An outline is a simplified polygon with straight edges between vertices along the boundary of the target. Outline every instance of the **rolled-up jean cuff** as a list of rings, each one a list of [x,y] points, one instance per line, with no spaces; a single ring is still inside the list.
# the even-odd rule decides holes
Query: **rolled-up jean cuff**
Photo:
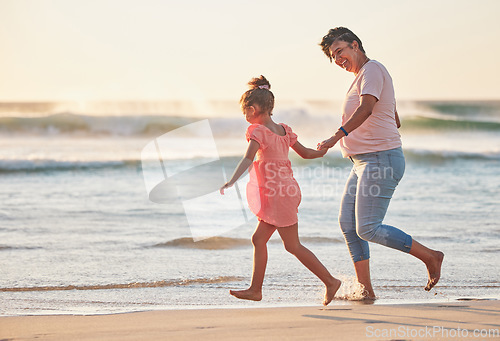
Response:
[[[359,262],[360,261],[367,260],[371,257],[368,255],[369,256],[357,255],[355,256],[351,255],[351,256],[353,263]]]
[[[412,245],[412,237],[409,235],[408,234],[404,242],[404,249],[401,250],[401,251],[409,253],[411,249]]]

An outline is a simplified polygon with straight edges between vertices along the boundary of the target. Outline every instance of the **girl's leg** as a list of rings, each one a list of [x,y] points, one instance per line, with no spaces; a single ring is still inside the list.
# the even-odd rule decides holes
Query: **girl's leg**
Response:
[[[440,279],[441,267],[444,257],[444,253],[430,249],[421,244],[414,240],[413,239],[412,247],[409,253],[419,259],[423,261],[426,265],[428,273],[428,282],[425,288],[426,291],[430,291],[437,283]]]
[[[254,248],[253,263],[253,269],[251,285],[248,289],[236,291],[237,290],[230,290],[230,294],[238,298],[259,301],[262,299],[262,288],[267,262],[268,255],[267,254],[267,242],[275,231],[276,227],[260,220],[252,237],[252,243]]]
[[[324,305],[328,305],[334,297],[341,284],[341,281],[333,277],[326,268],[311,251],[302,245],[299,240],[298,233],[298,223],[287,227],[278,228],[278,231],[281,237],[286,250],[296,256],[303,265],[304,265],[320,279],[326,285],[325,297],[323,303]]]
[[[444,254],[427,248],[413,240],[411,236],[392,226],[382,224],[394,191],[404,173],[405,161],[401,149],[397,149],[364,155],[361,160],[356,160],[356,171],[358,178],[356,201],[356,211],[357,233],[362,239],[373,242],[411,254],[420,259],[427,265],[429,280],[425,290],[429,290],[439,281],[441,265]]]
[[[364,289],[363,295],[369,299],[375,299],[376,297],[371,284],[369,264],[369,247],[368,242],[360,238],[356,231],[355,206],[356,198],[357,176],[353,170],[348,178],[341,201],[339,216],[339,223],[348,247],[355,269],[358,282],[363,285]]]

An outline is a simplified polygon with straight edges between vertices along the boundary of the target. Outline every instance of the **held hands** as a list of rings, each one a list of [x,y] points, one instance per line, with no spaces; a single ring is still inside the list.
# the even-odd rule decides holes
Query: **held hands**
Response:
[[[336,143],[338,141],[336,141],[334,136],[332,136],[332,137],[319,143],[318,142],[317,150],[319,151],[323,150],[327,151],[328,149],[333,147]]]
[[[328,150],[327,148],[325,148],[321,149],[315,150],[317,157],[322,157],[326,154]]]

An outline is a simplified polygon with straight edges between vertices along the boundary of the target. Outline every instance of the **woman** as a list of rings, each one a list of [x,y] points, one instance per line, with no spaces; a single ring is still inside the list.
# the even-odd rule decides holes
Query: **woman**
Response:
[[[396,228],[382,223],[392,195],[404,172],[405,162],[398,130],[399,125],[392,79],[382,64],[367,57],[360,40],[350,29],[338,27],[329,31],[320,44],[327,57],[346,71],[354,73],[355,79],[347,93],[343,106],[342,125],[332,137],[318,144],[319,150],[332,148],[339,141],[343,156],[350,158],[354,165],[347,181],[341,203],[339,222],[353,261],[358,281],[364,286],[364,297],[371,299],[376,298],[371,284],[369,266],[369,250],[368,241],[373,242],[411,254],[424,262],[428,271],[428,282],[424,290],[430,290],[439,280],[444,253],[432,250],[413,240],[411,236]]]

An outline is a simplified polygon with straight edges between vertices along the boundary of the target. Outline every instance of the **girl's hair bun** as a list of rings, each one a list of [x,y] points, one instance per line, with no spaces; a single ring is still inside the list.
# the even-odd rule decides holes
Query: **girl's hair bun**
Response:
[[[258,105],[261,111],[270,115],[272,115],[272,111],[274,107],[274,95],[270,90],[271,86],[268,80],[262,75],[258,77],[253,78],[248,82],[249,88],[241,97],[240,102],[240,106],[243,108],[248,107],[254,105]]]
[[[270,90],[271,86],[268,80],[262,75],[260,77],[256,77],[251,79],[248,83],[250,90],[258,89],[265,89]]]

